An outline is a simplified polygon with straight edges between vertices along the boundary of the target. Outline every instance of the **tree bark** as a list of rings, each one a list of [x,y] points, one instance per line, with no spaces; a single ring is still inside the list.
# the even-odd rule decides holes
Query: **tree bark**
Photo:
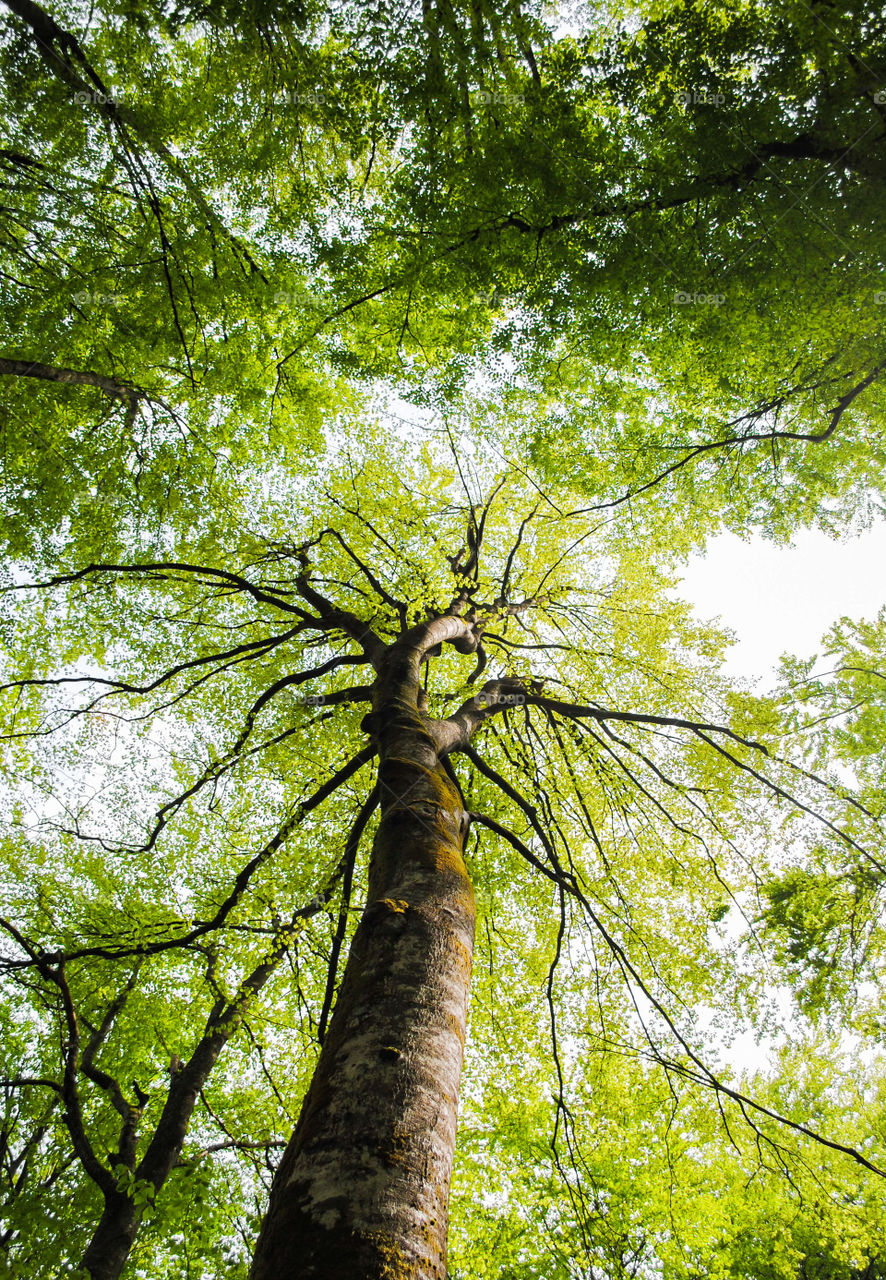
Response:
[[[380,675],[372,720],[379,746],[381,817],[371,856],[367,902],[355,934],[335,1010],[301,1114],[274,1181],[251,1272],[255,1280],[445,1280],[448,1203],[455,1143],[458,1093],[466,1029],[475,915],[473,890],[461,855],[468,822],[457,787],[442,768],[428,719],[419,709],[418,672],[430,635],[422,646],[399,643],[389,654]],[[448,619],[446,625],[464,632],[464,625]]]
[[[27,377],[73,385],[86,385],[95,387],[111,398],[129,401],[137,400],[141,394],[137,389],[107,376],[88,371],[79,371],[66,368],[46,365],[37,362],[0,358],[0,374]]]
[[[220,1053],[239,1021],[236,1010],[224,1009],[229,1021],[223,1031],[207,1029],[190,1060],[171,1084],[161,1117],[143,1158],[133,1171],[135,1180],[150,1182],[156,1196],[161,1190],[180,1155],[197,1098]],[[118,1280],[128,1259],[139,1228],[141,1213],[130,1196],[124,1192],[104,1191],[104,1209],[80,1265],[93,1280]]]
[[[117,1280],[129,1256],[138,1230],[140,1214],[136,1208],[133,1199],[124,1192],[106,1194],[103,1212],[89,1245],[82,1259],[81,1266],[93,1280]]]

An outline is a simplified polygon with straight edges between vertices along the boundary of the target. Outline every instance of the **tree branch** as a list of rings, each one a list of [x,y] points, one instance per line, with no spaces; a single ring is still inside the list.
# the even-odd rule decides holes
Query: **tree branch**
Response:
[[[82,385],[96,387],[113,400],[121,400],[129,403],[145,397],[145,393],[131,385],[120,382],[110,377],[90,371],[80,371],[33,362],[4,358],[0,358],[0,374],[39,379],[69,385]]]
[[[317,1041],[322,1047],[334,998],[338,964],[346,930],[354,867],[361,837],[370,818],[379,803],[379,790],[376,784],[362,806],[351,828],[347,840],[344,858],[344,871],[340,907],[327,972],[327,980],[317,1030]]]
[[[117,565],[100,563],[92,564],[72,573],[56,575],[42,582],[15,584],[2,588],[0,592],[40,589],[79,582],[94,574],[107,573],[112,574],[157,575],[159,580],[166,580],[169,573],[182,573],[193,574],[197,579],[206,578],[229,584],[237,590],[248,594],[259,603],[263,603],[285,612],[299,616],[305,622],[313,621],[300,606],[293,605],[279,596],[255,585],[241,575],[208,566],[201,566],[178,562],[159,561],[142,564]]]

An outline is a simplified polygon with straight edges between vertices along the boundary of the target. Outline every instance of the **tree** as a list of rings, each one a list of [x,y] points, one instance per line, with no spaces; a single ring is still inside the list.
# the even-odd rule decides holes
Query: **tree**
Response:
[[[63,599],[59,656],[93,653],[103,633],[106,675],[31,675],[11,683],[12,742],[71,735],[69,750],[82,771],[89,736],[121,741],[120,765],[104,763],[99,805],[75,802],[63,779],[40,765],[28,782],[55,795],[71,816],[40,814],[51,840],[19,830],[20,887],[5,969],[36,1001],[47,1033],[6,1087],[61,1098],[68,1145],[104,1206],[82,1259],[89,1276],[119,1276],[143,1218],[177,1199],[193,1165],[187,1127],[198,1124],[201,1148],[258,1149],[275,1135],[242,1129],[229,1055],[236,1042],[292,1107],[312,1077],[272,1194],[252,1273],[380,1274],[399,1257],[414,1274],[441,1274],[473,928],[473,892],[463,858],[468,826],[485,831],[491,862],[472,879],[503,902],[492,915],[538,913],[536,980],[547,990],[558,1079],[554,1157],[562,1171],[578,1158],[562,1045],[598,1019],[604,1036],[650,1056],[671,1079],[694,1081],[751,1120],[757,1139],[789,1164],[801,1160],[777,1129],[785,1123],[803,1141],[813,1132],[799,1106],[759,1099],[698,1052],[695,1008],[751,998],[733,947],[708,936],[748,877],[735,847],[742,825],[760,840],[760,794],[782,801],[797,822],[810,816],[808,780],[749,737],[741,704],[716,721],[715,638],[692,627],[682,606],[659,595],[656,572],[616,530],[561,516],[516,474],[489,481],[483,501],[437,460],[374,441],[363,458],[345,458],[325,493],[269,490],[253,509],[253,531],[214,564],[146,556],[121,565],[97,564],[12,589],[7,598]],[[136,740],[122,741],[145,716],[175,763],[154,782],[133,780]],[[569,960],[576,996],[554,999],[559,970],[590,924],[608,960]],[[870,1170],[878,1165],[868,1141],[846,1142],[823,1112],[818,1139]],[[323,1043],[287,1084],[267,1061],[292,1062],[280,1035]],[[819,827],[864,858],[876,855],[830,820],[828,791],[818,788]],[[352,927],[351,892],[363,876],[367,894],[340,985],[335,975]],[[50,847],[57,867],[30,906],[26,894]],[[23,647],[34,626],[46,632],[45,609],[17,611]],[[169,668],[173,635],[207,638]],[[204,1095],[222,1051],[228,1055],[217,1104]],[[701,658],[698,672],[667,660],[675,642]],[[299,946],[313,937],[322,963],[306,972]],[[307,1011],[291,1025],[292,985]],[[287,692],[315,689],[296,709]],[[369,861],[358,849],[375,823]],[[299,965],[285,981],[279,963]],[[59,660],[46,646],[46,671]]]
[[[510,1010],[482,979],[490,1046],[551,1016],[551,1062],[520,1062],[539,1095],[554,1095],[549,1183],[524,1179],[532,1206],[557,1199],[544,1235],[564,1271],[677,1267],[688,1218],[672,1211],[644,1232],[629,1171],[592,1166],[577,1109],[592,1095],[580,1048],[590,1038],[662,1070],[669,1089],[701,1083],[729,1122],[744,1109],[760,1157],[833,1206],[839,1175],[806,1147],[810,1098],[819,1135],[875,1165],[873,1100],[848,1113],[828,1094],[741,1082],[698,1050],[709,1006],[736,1029],[745,1005],[758,1030],[772,1026],[762,977],[768,956],[812,1023],[848,1006],[853,977],[878,953],[879,807],[830,771],[833,736],[808,760],[794,700],[753,700],[725,687],[714,671],[720,642],[665,595],[671,563],[723,522],[786,537],[800,523],[867,519],[882,501],[883,22],[856,6],[646,7],[563,34],[537,5],[443,2],[400,13],[355,4],[106,4],[88,15],[8,0],[0,65],[13,120],[3,148],[3,327],[0,336],[10,600],[29,603],[10,618],[7,980],[26,1013],[11,1016],[0,1160],[13,1224],[3,1243],[14,1275],[84,1261],[92,1276],[140,1267],[244,1268],[270,1167],[315,1079],[283,1167],[315,1186],[320,1125],[347,1122],[341,1082],[373,981],[371,956],[434,939],[452,967],[413,973],[414,997],[440,1017],[447,971],[452,999],[433,1185],[417,1187],[421,1079],[404,1047],[416,1024],[375,1025],[379,1074],[417,1098],[408,1142],[395,1143],[390,1091],[360,1110],[366,1148],[382,1146],[435,1225],[424,1243],[389,1221],[385,1244],[443,1266],[444,1217],[470,909],[464,867],[480,897],[480,969],[509,975]],[[401,451],[365,423],[402,395],[431,415],[428,451]],[[872,1233],[837,1204],[821,1250],[859,1271]],[[406,891],[398,878],[410,849],[417,860],[447,857],[456,902],[440,905],[433,877]],[[693,1246],[748,1268],[767,1232],[742,1205],[746,1236]],[[279,1176],[256,1267],[272,1266],[281,1224],[299,1216]],[[441,845],[400,791],[419,775]],[[351,896],[364,879],[376,890],[356,931]],[[795,1061],[812,1074],[825,1048],[809,1034]],[[657,1109],[654,1141],[667,1152],[673,1120]],[[511,1151],[538,1151],[538,1133],[522,1128]],[[525,1249],[513,1264],[547,1273],[548,1261]],[[526,985],[546,993],[539,1008],[515,996]],[[732,1167],[716,1179],[740,1203]],[[851,1025],[875,1038],[874,1014]],[[42,1214],[45,1190],[65,1208]]]

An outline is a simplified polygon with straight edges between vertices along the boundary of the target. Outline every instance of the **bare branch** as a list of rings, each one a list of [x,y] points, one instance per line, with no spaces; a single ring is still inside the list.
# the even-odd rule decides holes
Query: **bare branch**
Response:
[[[115,1179],[109,1170],[99,1160],[86,1133],[77,1080],[80,1033],[78,1020],[71,992],[61,964],[56,969],[41,963],[41,973],[57,987],[61,996],[62,1006],[67,1033],[64,1045],[64,1070],[62,1086],[62,1096],[65,1108],[64,1117],[75,1152],[84,1170],[106,1196],[115,1190]]]
[[[351,828],[347,840],[344,858],[344,872],[340,908],[327,971],[327,980],[317,1030],[317,1041],[322,1046],[333,1004],[339,960],[346,930],[355,861],[363,831],[379,802],[379,790],[377,784],[362,806]]]
[[[268,955],[260,961],[241,983],[231,1001],[219,1001],[208,1017],[202,1037],[188,1061],[172,1080],[161,1116],[136,1171],[136,1177],[150,1181],[158,1189],[178,1159],[186,1136],[194,1106],[224,1046],[243,1024],[249,1004],[261,990],[289,949],[298,928],[323,909],[352,862],[363,826],[377,803],[377,792],[375,786],[359,813],[343,853],[322,887],[305,905],[295,909],[288,924],[280,930]]]
[[[247,593],[258,602],[266,604],[285,612],[297,615],[306,622],[312,621],[303,609],[252,583],[241,575],[209,566],[201,566],[178,562],[159,561],[142,564],[121,565],[98,563],[89,565],[73,573],[54,576],[42,582],[15,584],[0,589],[4,592],[39,589],[75,583],[99,573],[145,575],[160,580],[166,580],[168,574],[179,573],[194,575],[197,580],[206,579],[227,583],[238,591]]]
[[[598,511],[611,510],[629,502],[659,485],[664,481],[697,460],[716,450],[758,443],[770,443],[781,440],[815,443],[827,441],[836,431],[843,415],[857,397],[878,379],[886,366],[886,362],[881,362],[839,399],[831,412],[827,427],[816,433],[793,432],[774,428],[768,431],[749,431],[723,436],[696,446],[686,446],[683,456],[642,485],[627,490],[617,498],[571,511],[568,516],[576,516]],[[756,410],[754,416],[759,417],[784,403],[790,395],[805,388],[799,387],[784,393],[776,399]]]
[[[31,1086],[48,1088],[61,1096],[63,1090],[62,1085],[57,1081],[46,1078],[18,1076],[16,1077],[0,1079],[0,1086],[8,1088],[18,1088]]]
[[[32,378],[70,385],[83,385],[97,388],[113,400],[120,400],[129,403],[144,397],[145,393],[133,386],[104,375],[89,371],[78,371],[62,367],[51,366],[35,362],[5,358],[0,358],[0,374]]]
[[[154,955],[173,949],[188,947],[202,937],[221,928],[244,894],[255,872],[276,852],[305,817],[327,799],[374,757],[375,747],[369,744],[337,771],[291,814],[272,837],[239,872],[229,893],[210,919],[201,922],[185,933],[172,938],[120,947],[104,946],[83,947],[64,954],[39,952],[23,939],[20,943],[32,958],[26,961],[5,961],[8,968],[23,968],[50,963],[64,963],[92,956],[110,959]],[[8,922],[0,918],[0,925],[6,927],[18,941],[21,937]]]
[[[14,680],[0,687],[0,692],[10,689],[30,687],[54,687],[72,684],[90,684],[107,686],[109,691],[93,701],[82,711],[89,711],[101,700],[114,694],[127,694],[142,695],[152,692],[184,672],[216,662],[224,663],[227,658],[249,656],[263,656],[299,633],[304,627],[300,624],[285,632],[258,640],[242,643],[227,650],[184,661],[175,665],[148,683],[143,685],[93,676]]]
[[[765,746],[753,740],[745,738],[725,726],[687,720],[679,717],[671,717],[631,712],[612,711],[601,707],[573,704],[529,694],[526,699],[527,705],[537,705],[565,716],[578,719],[586,717],[602,721],[617,721],[688,729],[699,735],[705,732],[721,734],[749,748],[768,756],[769,752]]]

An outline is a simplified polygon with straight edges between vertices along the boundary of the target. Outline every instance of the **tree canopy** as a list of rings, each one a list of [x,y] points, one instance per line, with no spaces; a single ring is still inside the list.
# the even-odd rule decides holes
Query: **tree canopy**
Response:
[[[0,380],[3,440],[3,812],[0,1276],[247,1276],[272,1180],[326,1042],[390,798],[385,664],[414,654],[413,710],[464,816],[464,857],[477,905],[474,969],[451,1206],[448,1273],[453,1279],[634,1277],[853,1280],[886,1276],[882,956],[884,619],[837,621],[817,654],[785,659],[776,688],[756,694],[721,672],[726,635],[695,618],[674,587],[684,557],[722,527],[784,539],[811,522],[838,534],[882,510],[886,23],[853,4],[629,5],[570,11],[529,4],[105,3],[91,10],[4,0],[0,69],[9,118],[2,145]]]

